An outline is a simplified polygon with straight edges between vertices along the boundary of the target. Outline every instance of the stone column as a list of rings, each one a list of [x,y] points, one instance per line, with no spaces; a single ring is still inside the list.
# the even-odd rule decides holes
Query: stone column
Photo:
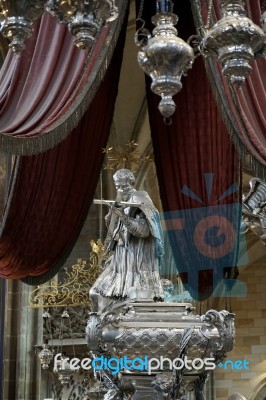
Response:
[[[3,400],[8,400],[12,399],[21,400],[37,400],[36,391],[38,384],[38,368],[37,359],[33,349],[37,341],[38,327],[38,311],[28,307],[28,299],[29,293],[33,288],[19,281],[11,280],[13,281],[6,281],[6,296],[5,319],[4,356],[4,371],[3,394]]]

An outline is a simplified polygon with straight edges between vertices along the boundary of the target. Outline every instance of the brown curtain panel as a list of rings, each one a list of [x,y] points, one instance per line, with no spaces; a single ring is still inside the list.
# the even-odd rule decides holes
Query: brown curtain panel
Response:
[[[221,68],[215,57],[211,58],[206,61],[207,72],[213,87],[215,96],[220,110],[229,132],[232,136],[241,156],[250,155],[249,160],[249,168],[258,176],[265,180],[266,176],[266,121],[265,117],[266,97],[266,62],[264,58],[257,56],[252,64],[252,72],[240,89],[236,89],[230,85],[222,75]],[[196,26],[206,25],[207,11],[207,1],[190,0],[193,6]],[[260,0],[254,0],[246,2],[246,8],[249,18],[255,23],[260,26],[260,22],[262,6]],[[221,13],[218,3],[214,3],[213,22],[221,18]]]
[[[2,150],[17,155],[33,155],[50,149],[67,137],[67,136],[78,123],[96,92],[109,64],[124,17],[127,1],[121,0],[119,4],[119,18],[103,27],[94,47],[85,51],[77,48],[73,42],[73,37],[65,26],[57,23],[56,19],[47,12],[44,13],[40,21],[35,24],[34,34],[26,43],[26,48],[19,56],[10,51],[0,73],[0,145]]]
[[[16,159],[15,167],[7,205],[4,214],[0,239],[0,275],[5,278],[15,279],[20,278],[30,284],[36,284],[43,283],[56,273],[70,253],[81,229],[88,212],[96,186],[102,161],[102,148],[106,145],[111,125],[118,85],[127,21],[126,17],[124,22],[110,66],[90,106],[76,128],[70,134],[67,139],[52,149],[39,155],[21,157]]]
[[[239,187],[239,163],[238,158],[225,126],[221,118],[211,91],[202,59],[197,58],[187,77],[182,79],[183,89],[175,96],[176,108],[171,125],[165,125],[163,119],[157,108],[160,98],[151,92],[149,79],[147,78],[147,95],[149,115],[156,167],[164,212],[163,216],[167,239],[171,246],[177,272],[182,278],[186,288],[195,299],[200,300],[207,298],[218,284],[222,283],[225,276],[235,278],[237,274],[236,266],[238,249],[238,233],[240,220]],[[186,40],[195,30],[189,1],[175,3],[175,11],[179,17],[178,29],[179,35]],[[169,273],[169,265],[165,263],[162,272],[166,277]],[[146,8],[145,20],[149,21],[152,13]]]

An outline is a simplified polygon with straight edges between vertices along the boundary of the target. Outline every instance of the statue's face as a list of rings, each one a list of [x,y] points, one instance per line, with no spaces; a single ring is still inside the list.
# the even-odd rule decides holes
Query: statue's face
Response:
[[[128,180],[127,178],[120,178],[115,180],[114,181],[114,182],[116,190],[120,189],[121,190],[123,191],[123,201],[127,201],[129,198],[131,194],[134,189],[132,185]]]

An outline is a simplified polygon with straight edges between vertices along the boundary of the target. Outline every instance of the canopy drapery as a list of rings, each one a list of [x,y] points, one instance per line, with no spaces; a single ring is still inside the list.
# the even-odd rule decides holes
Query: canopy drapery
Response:
[[[102,148],[106,146],[111,124],[117,92],[127,22],[127,18],[119,14],[124,21],[116,46],[112,43],[115,48],[112,60],[104,78],[104,68],[97,79],[100,86],[87,111],[78,124],[78,110],[74,111],[76,126],[64,141],[42,154],[17,157],[15,163],[10,190],[1,228],[0,245],[0,273],[2,277],[14,279],[21,278],[26,282],[32,284],[43,283],[56,273],[70,253],[81,229],[88,212],[97,183],[102,161]],[[63,104],[68,93],[69,81],[65,82],[59,67],[63,67],[57,59],[57,54],[66,55],[68,69],[77,70],[74,75],[80,75],[78,81],[83,81],[79,61],[86,58],[81,50],[72,49],[68,38],[62,33],[53,37],[42,32],[43,26],[41,23],[38,38],[42,36],[43,46],[48,52],[48,44],[54,49],[56,61],[51,71],[45,61],[46,52],[40,52],[37,62],[34,56],[30,67],[32,84],[22,88],[18,82],[10,81],[14,95],[18,99],[28,91],[27,96],[29,102],[30,92],[34,98],[33,102],[24,107],[24,99],[11,106],[12,100],[6,90],[6,104],[8,115],[6,119],[11,125],[13,112],[14,127],[18,125],[23,128],[19,134],[25,136],[21,141],[21,149],[24,153],[23,139],[27,141],[27,136],[38,132],[41,122],[45,125],[53,124],[54,119],[47,117],[47,112],[54,116],[56,108],[68,127],[67,112]],[[48,85],[43,76],[38,76],[42,63],[40,59],[44,59],[49,77],[47,81],[54,82],[58,78],[60,82],[53,91],[54,101],[49,107],[45,108],[45,96],[41,95],[44,86],[47,90]],[[95,56],[87,67],[92,75],[87,77],[93,81],[95,77],[94,67],[102,61],[105,66],[107,61]],[[27,52],[32,55],[34,44],[33,38],[27,45]],[[18,78],[20,69],[23,77],[23,64],[19,62],[15,74]],[[94,95],[95,88],[90,94],[83,93],[83,98]],[[8,57],[7,62],[12,64],[13,57]],[[4,71],[8,76],[8,68],[5,64]],[[74,103],[69,99],[69,110]],[[50,63],[54,64],[52,55]],[[43,150],[45,145],[37,148]],[[45,16],[45,21],[51,17]],[[32,113],[27,113],[29,107]],[[111,58],[111,49],[108,54]],[[56,98],[60,95],[61,99]]]
[[[19,55],[10,51],[0,72],[0,145],[2,150],[17,155],[28,155],[37,154],[53,147],[67,137],[83,115],[94,95],[103,77],[111,58],[121,26],[125,12],[126,2],[121,0],[119,6],[120,14],[118,19],[103,27],[94,47],[85,51],[77,48],[73,43],[73,37],[65,26],[58,24],[55,18],[45,11],[40,21],[35,24],[34,34],[27,40],[25,50]]]
[[[257,56],[252,64],[252,72],[240,89],[232,88],[223,76],[220,67],[215,58],[206,59],[206,66],[209,78],[210,79],[219,108],[229,131],[242,157],[249,155],[249,169],[253,171],[255,175],[260,177],[266,181],[266,121],[265,117],[266,93],[265,89],[266,85],[266,62],[264,58]],[[194,12],[196,27],[206,26],[208,1],[191,0]],[[260,0],[253,0],[246,3],[248,16],[253,22],[260,26],[261,8]],[[213,24],[216,20],[221,18],[219,4],[214,2]]]
[[[172,250],[176,268],[191,295],[197,300],[207,298],[216,286],[223,282],[224,277],[236,278],[237,272],[237,262],[238,242],[237,238],[241,214],[241,208],[239,202],[240,193],[238,189],[239,179],[239,160],[226,128],[221,118],[211,91],[202,59],[197,58],[187,76],[182,80],[183,88],[174,98],[177,106],[170,125],[165,125],[162,117],[157,108],[160,98],[150,91],[150,79],[147,79],[147,94],[149,115],[157,173],[164,214],[164,224]],[[179,36],[186,40],[190,35],[196,34],[189,2],[182,2],[182,5],[175,4],[175,11],[179,18],[178,28]],[[145,8],[145,21],[149,21],[153,10]],[[165,264],[162,272],[164,276],[169,276],[169,265]]]

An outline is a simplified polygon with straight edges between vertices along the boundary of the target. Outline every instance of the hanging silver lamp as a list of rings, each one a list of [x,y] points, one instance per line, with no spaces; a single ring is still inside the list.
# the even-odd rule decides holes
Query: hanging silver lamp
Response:
[[[75,370],[71,369],[70,365],[67,358],[63,355],[62,354],[61,359],[58,360],[56,365],[53,370],[53,372],[57,375],[59,380],[62,385],[67,385],[71,380],[74,374]]]
[[[172,97],[181,90],[182,86],[181,79],[192,66],[194,59],[194,53],[192,48],[183,40],[177,36],[177,31],[175,27],[179,18],[173,12],[173,5],[172,1],[166,0],[157,0],[157,11],[156,15],[152,17],[152,22],[155,26],[151,35],[146,29],[142,31],[142,34],[145,30],[146,40],[138,40],[140,30],[136,32],[135,39],[136,44],[142,47],[138,54],[137,59],[140,66],[146,74],[152,78],[151,90],[162,97],[158,107],[161,113],[165,118],[169,118],[174,112],[176,107]]]
[[[96,40],[96,37],[99,33],[101,28],[105,23],[116,19],[118,15],[118,11],[113,0],[56,0],[49,0],[46,5],[46,9],[54,16],[55,16],[59,23],[66,24],[74,38],[75,45],[80,48],[85,49],[94,45]]]
[[[42,350],[37,349],[36,352],[37,355],[41,363],[42,369],[46,370],[48,369],[52,359],[53,359],[54,353],[54,349],[49,346],[48,344],[44,343],[42,346]]]
[[[35,20],[39,18],[45,9],[57,18],[59,23],[67,25],[71,33],[74,37],[74,44],[80,48],[85,49],[94,45],[97,37],[103,25],[117,18],[118,14],[118,10],[115,4],[115,0],[22,0],[0,0],[0,33],[11,41],[9,46],[14,52],[19,53],[24,49],[24,44],[26,39],[31,36],[33,30],[32,27]]]
[[[262,50],[265,42],[265,35],[262,29],[251,21],[247,16],[245,9],[245,0],[221,0],[221,6],[222,18],[210,29],[206,31],[201,43],[201,53],[205,56],[210,56],[217,55],[219,61],[222,66],[222,72],[233,85],[239,86],[244,82],[246,77],[251,73],[252,69],[251,63],[258,52]]]
[[[16,53],[21,52],[24,48],[25,40],[31,36],[33,30],[32,26],[35,20],[39,18],[43,12],[45,0],[0,0],[0,33],[10,41],[9,47]]]

